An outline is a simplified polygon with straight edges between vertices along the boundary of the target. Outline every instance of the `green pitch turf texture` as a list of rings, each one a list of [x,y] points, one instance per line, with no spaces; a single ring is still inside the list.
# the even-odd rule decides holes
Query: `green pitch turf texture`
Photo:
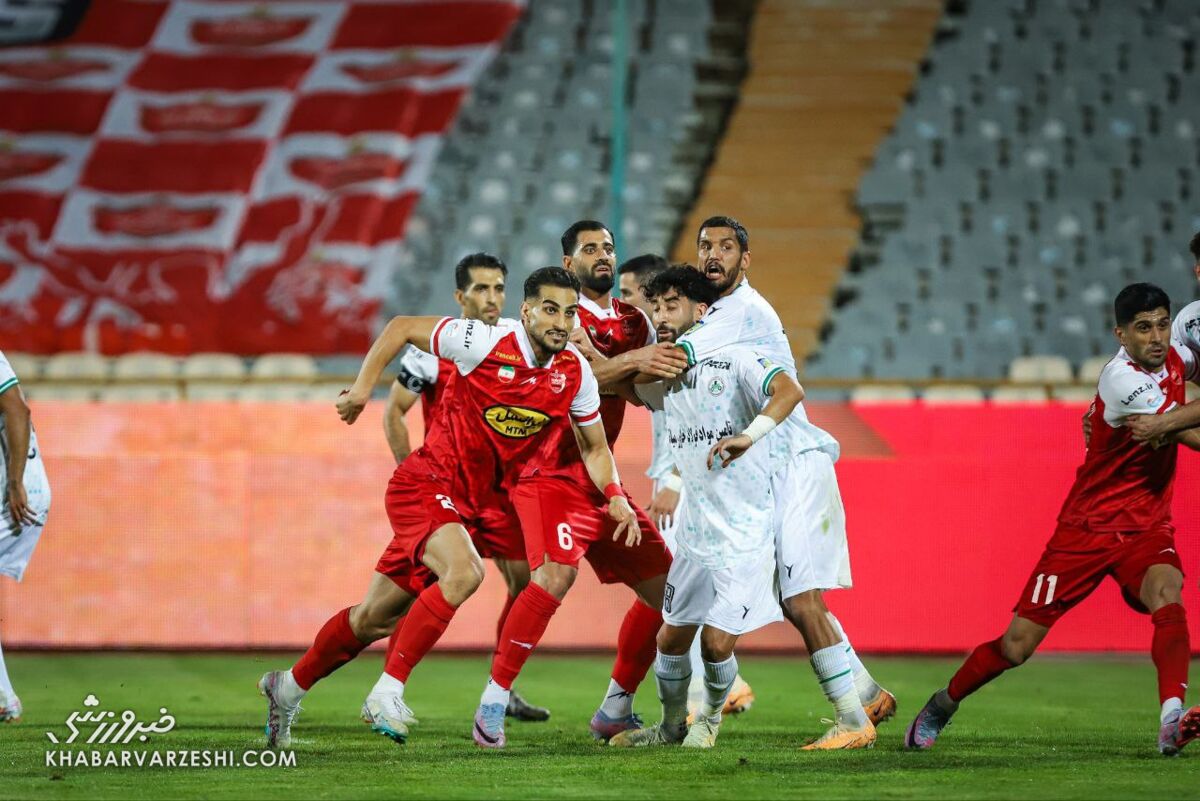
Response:
[[[261,749],[265,705],[254,686],[264,670],[288,666],[286,656],[251,654],[8,654],[9,668],[27,711],[21,724],[0,727],[0,798],[232,798],[529,799],[546,798],[676,799],[827,798],[1200,798],[1200,741],[1176,760],[1158,756],[1155,675],[1148,658],[1037,658],[972,697],[933,752],[902,751],[902,729],[933,690],[945,683],[957,660],[913,658],[869,658],[874,674],[899,697],[900,714],[885,726],[873,751],[804,753],[797,747],[823,730],[820,718],[830,713],[805,658],[744,656],[741,668],[758,696],[752,711],[724,722],[717,748],[709,752],[657,749],[631,751],[603,747],[591,739],[586,726],[608,679],[609,657],[536,655],[518,684],[529,699],[553,709],[549,723],[510,723],[508,750],[484,753],[470,739],[472,719],[487,665],[480,656],[432,656],[412,676],[408,700],[421,721],[404,747],[372,733],[358,718],[360,703],[382,668],[379,655],[363,655],[311,692],[295,729],[295,768],[46,768],[47,730],[65,737],[64,720],[93,693],[107,710],[132,709],[149,722],[163,705],[178,719],[176,729],[134,749]],[[650,720],[658,720],[652,679],[644,686],[636,708]]]

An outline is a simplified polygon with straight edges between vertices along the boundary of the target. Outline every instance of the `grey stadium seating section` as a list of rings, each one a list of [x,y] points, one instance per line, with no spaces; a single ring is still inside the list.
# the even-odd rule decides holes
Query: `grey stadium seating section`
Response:
[[[503,257],[512,269],[509,286],[517,286],[531,270],[560,261],[558,239],[568,224],[584,216],[606,219],[609,207],[608,170],[611,164],[613,4],[596,0],[536,0],[514,29],[498,57],[472,92],[445,144],[431,180],[406,233],[399,280],[390,310],[395,313],[457,312],[449,297],[453,288],[449,267],[469,251],[487,250]],[[622,232],[623,258],[647,251],[666,253],[681,213],[679,196],[690,193],[703,165],[679,162],[678,151],[701,121],[695,101],[696,61],[706,58],[712,14],[709,3],[690,0],[627,0],[631,25],[626,103],[628,113],[627,166],[623,195],[626,213]]]
[[[1167,289],[1177,309],[1198,296],[1186,243],[1200,225],[1194,187],[1200,165],[1200,96],[1195,43],[1200,33],[1200,4],[1192,0],[977,0],[966,5],[952,3],[908,103],[860,185],[857,200],[865,221],[863,247],[839,291],[840,304],[805,375],[824,378],[923,379],[1001,379],[1015,357],[1044,354],[1064,356],[1077,368],[1090,357],[1113,352],[1111,300],[1124,284],[1149,280]]]

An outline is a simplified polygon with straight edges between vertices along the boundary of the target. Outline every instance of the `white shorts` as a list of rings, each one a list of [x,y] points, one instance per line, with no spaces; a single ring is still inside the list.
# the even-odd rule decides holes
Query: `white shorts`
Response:
[[[783,619],[776,593],[774,554],[767,552],[758,561],[722,569],[708,568],[689,558],[685,552],[676,552],[668,574],[663,606],[663,622],[678,627],[696,625],[710,626],[730,634],[740,635]]]
[[[814,450],[800,454],[772,477],[772,489],[775,500],[776,550],[778,569],[779,599],[783,600],[813,589],[827,590],[852,587],[845,515],[833,462],[825,452]]]
[[[30,504],[38,520],[35,524],[15,524],[5,501],[0,516],[0,575],[6,575],[18,581],[22,579],[46,521],[50,499],[49,485],[46,484],[36,489],[27,484],[26,489]]]

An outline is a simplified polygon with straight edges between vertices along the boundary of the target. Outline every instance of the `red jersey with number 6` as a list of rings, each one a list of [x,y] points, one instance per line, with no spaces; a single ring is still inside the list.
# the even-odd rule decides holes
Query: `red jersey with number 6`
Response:
[[[582,426],[600,423],[599,398],[595,378],[585,358],[571,345],[539,365],[524,326],[516,320],[502,319],[493,327],[481,321],[445,318],[437,326],[431,338],[431,353],[457,367],[452,402],[442,404],[437,425],[433,426],[424,444],[402,464],[400,469],[425,470],[445,480],[451,496],[469,508],[462,510],[467,515],[477,514],[497,492],[507,492],[524,464],[533,459],[550,433],[569,419]]]
[[[637,307],[614,298],[609,309],[602,308],[595,302],[581,295],[578,310],[577,325],[585,330],[596,349],[603,355],[610,358],[653,343],[656,339],[648,317]],[[568,477],[588,487],[592,486],[570,426],[562,426],[557,428],[543,446],[538,461],[526,467],[524,474]],[[619,396],[605,395],[600,398],[600,410],[609,447],[613,448],[623,425],[626,401]]]
[[[1161,414],[1186,402],[1185,382],[1197,378],[1197,360],[1190,350],[1175,344],[1168,352],[1165,363],[1158,372],[1151,373],[1134,362],[1123,348],[1102,370],[1091,416],[1091,432],[1085,461],[1078,470],[1075,481],[1059,515],[1060,523],[1095,531],[1135,532],[1148,530],[1169,521],[1177,448],[1174,443],[1155,448],[1134,440],[1129,429],[1122,424],[1125,417],[1140,414]]]

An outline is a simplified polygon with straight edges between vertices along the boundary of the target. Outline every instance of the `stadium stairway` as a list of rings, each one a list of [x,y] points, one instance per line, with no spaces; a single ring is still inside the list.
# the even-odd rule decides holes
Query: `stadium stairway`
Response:
[[[850,0],[833,4],[819,0],[761,0],[754,17],[748,52],[750,67],[741,94],[698,197],[674,246],[675,259],[694,261],[696,225],[711,214],[732,214],[749,227],[752,239],[752,281],[773,301],[789,333],[798,363],[815,347],[832,295],[857,240],[860,222],[851,205],[852,195],[875,150],[895,120],[942,11],[939,0]]]

